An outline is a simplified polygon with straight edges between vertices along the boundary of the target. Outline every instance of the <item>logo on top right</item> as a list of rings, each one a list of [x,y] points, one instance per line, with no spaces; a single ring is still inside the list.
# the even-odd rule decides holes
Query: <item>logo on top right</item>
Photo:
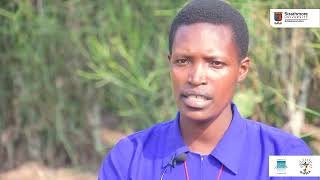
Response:
[[[282,13],[284,12],[274,12],[274,20],[277,21],[282,21]]]
[[[281,28],[291,28],[304,27],[315,28],[320,27],[320,9],[270,9],[270,23],[272,27]]]

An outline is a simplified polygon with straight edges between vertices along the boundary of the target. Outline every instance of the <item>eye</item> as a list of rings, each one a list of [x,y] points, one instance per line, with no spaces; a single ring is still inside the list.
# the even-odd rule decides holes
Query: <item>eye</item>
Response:
[[[213,60],[209,62],[210,66],[214,68],[222,68],[225,64],[225,63],[220,61],[214,60]]]
[[[179,65],[185,65],[189,64],[190,61],[187,59],[176,59],[175,61],[174,59],[174,64]]]

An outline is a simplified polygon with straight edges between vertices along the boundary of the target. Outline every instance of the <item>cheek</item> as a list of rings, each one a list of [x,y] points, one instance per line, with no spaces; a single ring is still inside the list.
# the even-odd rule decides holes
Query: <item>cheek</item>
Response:
[[[178,78],[177,73],[172,70],[171,70],[170,74],[171,78],[172,87],[174,95],[176,96],[177,92],[178,94],[179,88],[179,76]]]
[[[174,88],[178,88],[184,84],[186,76],[183,71],[175,69],[172,69],[171,72],[171,77]]]
[[[234,90],[236,86],[237,82],[237,75],[235,72],[231,72],[227,70],[223,71],[222,71],[211,73],[210,78],[212,82],[214,91],[219,96],[229,96]]]
[[[211,79],[219,80],[223,80],[234,79],[237,73],[235,72],[237,71],[231,68],[223,68],[221,69],[214,69],[210,71],[209,70],[209,75]]]

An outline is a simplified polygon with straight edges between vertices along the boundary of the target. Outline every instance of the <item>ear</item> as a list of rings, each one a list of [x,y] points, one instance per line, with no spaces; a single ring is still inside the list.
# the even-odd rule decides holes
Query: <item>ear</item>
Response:
[[[240,82],[244,80],[247,76],[249,70],[250,60],[248,57],[245,57],[240,63],[239,71],[238,82]]]

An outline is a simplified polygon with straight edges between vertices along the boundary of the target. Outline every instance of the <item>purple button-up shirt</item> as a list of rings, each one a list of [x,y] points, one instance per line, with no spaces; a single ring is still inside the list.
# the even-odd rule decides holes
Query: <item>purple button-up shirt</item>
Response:
[[[164,180],[186,180],[186,175],[184,163],[178,163],[173,167],[169,165],[174,157],[184,153],[187,155],[186,163],[190,180],[215,180],[223,164],[220,180],[261,180],[270,179],[268,172],[268,155],[310,155],[311,153],[306,144],[300,139],[279,129],[274,128],[258,122],[242,118],[237,110],[236,106],[232,104],[233,117],[230,125],[222,138],[217,145],[209,155],[202,155],[191,152],[185,144],[181,135],[179,124],[180,113],[178,113],[175,119],[170,121],[158,124],[148,129],[138,132],[123,139],[118,142],[105,159],[101,167],[99,175],[99,180],[160,180],[162,175]],[[319,180],[319,178],[288,178],[283,179],[315,179]],[[273,179],[282,179],[278,177]]]

